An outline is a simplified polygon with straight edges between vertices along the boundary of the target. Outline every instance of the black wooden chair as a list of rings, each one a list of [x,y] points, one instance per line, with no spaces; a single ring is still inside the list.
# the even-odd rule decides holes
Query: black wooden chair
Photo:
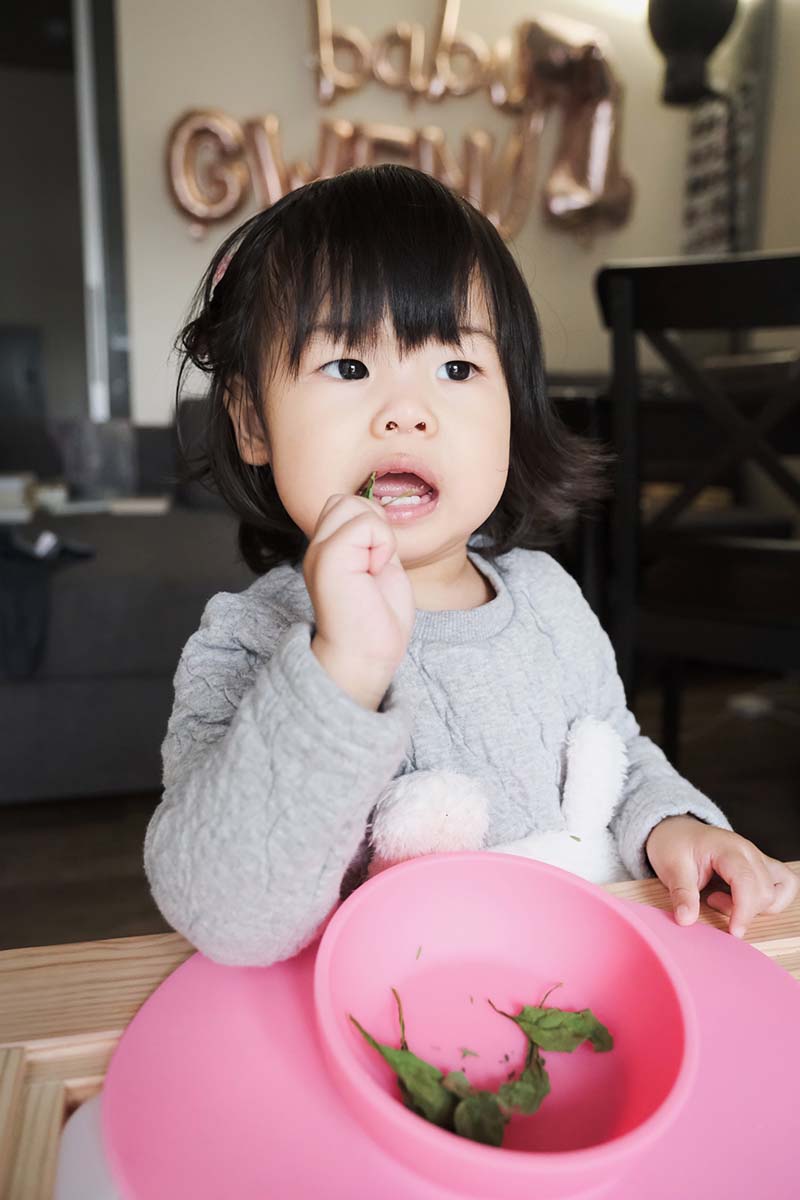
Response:
[[[629,698],[633,703],[644,657],[661,663],[664,692],[662,746],[673,762],[678,756],[681,663],[693,661],[780,672],[800,668],[800,481],[786,466],[781,455],[800,452],[800,353],[789,353],[759,368],[759,355],[741,353],[717,360],[691,355],[674,334],[730,330],[740,343],[745,331],[800,326],[800,253],[774,255],[745,254],[718,259],[655,260],[607,265],[597,274],[596,287],[603,320],[611,335],[613,377],[610,392],[612,442],[617,455],[609,534],[609,631]],[[648,516],[643,513],[640,427],[642,407],[638,338],[645,338],[672,374],[685,398],[690,398],[719,432],[715,448],[690,472],[678,494]],[[782,531],[795,536],[758,536],[729,520],[716,529],[688,529],[689,508],[703,490],[748,461],[756,462],[796,510]]]
[[[584,595],[600,620],[604,619],[605,584],[604,571],[606,527],[605,506],[601,501],[576,519],[560,544],[548,548],[550,552],[577,581]],[[581,386],[567,385],[551,376],[548,382],[548,391],[560,418],[572,432],[606,445],[608,441],[606,408],[603,388],[585,380]]]

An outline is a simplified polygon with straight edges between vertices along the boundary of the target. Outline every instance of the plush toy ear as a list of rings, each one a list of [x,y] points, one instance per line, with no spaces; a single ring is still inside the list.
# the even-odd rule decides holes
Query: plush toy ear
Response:
[[[563,790],[562,811],[569,831],[579,835],[589,834],[606,828],[620,802],[628,766],[627,753],[624,741],[609,723],[592,717],[585,717],[574,722],[568,733],[566,778]]]
[[[488,829],[488,804],[486,794],[478,780],[458,773],[442,771],[417,771],[399,777],[386,787],[377,801],[372,821],[371,838],[376,865],[380,868],[421,855],[439,852],[482,849]]]

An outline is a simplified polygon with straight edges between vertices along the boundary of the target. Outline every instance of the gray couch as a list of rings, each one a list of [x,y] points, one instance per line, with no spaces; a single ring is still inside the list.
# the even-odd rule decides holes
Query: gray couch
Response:
[[[221,501],[196,484],[178,484],[175,429],[137,429],[139,491],[172,495],[173,508],[163,515],[74,515],[57,517],[41,511],[27,524],[0,530],[0,803],[157,791],[161,785],[160,749],[173,699],[172,681],[183,644],[197,627],[206,601],[218,591],[240,591],[255,578],[238,556],[236,519]],[[33,470],[41,478],[58,475],[58,454],[51,441],[19,427],[0,437],[0,470]],[[44,561],[27,560],[14,549],[19,541],[32,545],[44,530],[52,531],[67,550]],[[70,555],[70,546],[90,549],[91,556]],[[185,422],[197,425],[197,414]],[[189,402],[187,414],[199,407]]]
[[[94,558],[66,560],[43,576],[37,602],[46,606],[46,640],[40,664],[30,677],[0,678],[0,803],[157,790],[161,783],[160,748],[172,702],[172,681],[182,646],[197,627],[206,602],[216,591],[241,591],[254,577],[238,558],[235,520],[227,512],[177,506],[168,514],[156,516],[96,515],[57,517],[41,514],[17,532],[30,542],[43,529],[51,530],[64,542],[82,543],[95,549]]]

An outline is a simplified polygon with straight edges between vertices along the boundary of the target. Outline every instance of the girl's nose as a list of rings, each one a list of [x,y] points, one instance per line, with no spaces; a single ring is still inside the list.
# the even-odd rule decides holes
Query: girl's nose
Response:
[[[417,422],[414,426],[409,429],[409,433],[414,429],[418,429],[421,431],[425,431],[427,427],[426,421],[422,420]],[[389,420],[386,424],[387,431],[390,431],[399,428],[398,423],[393,420]]]
[[[384,437],[391,433],[398,437],[405,433],[409,435],[414,434],[430,437],[438,432],[438,419],[434,408],[418,381],[407,379],[386,388],[379,405],[372,414],[371,421],[373,436]]]

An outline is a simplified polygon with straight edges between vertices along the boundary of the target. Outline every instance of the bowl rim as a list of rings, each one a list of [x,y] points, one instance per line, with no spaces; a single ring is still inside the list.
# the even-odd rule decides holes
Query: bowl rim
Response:
[[[646,1148],[675,1119],[686,1100],[695,1078],[699,1060],[699,1027],[695,1006],[683,971],[631,905],[624,906],[617,897],[569,871],[522,856],[486,851],[458,851],[421,856],[390,867],[365,882],[343,901],[330,918],[321,937],[314,965],[313,995],[316,1020],[322,1051],[348,1079],[348,1086],[377,1113],[384,1124],[392,1126],[427,1149],[439,1153],[453,1147],[441,1140],[457,1136],[424,1120],[403,1105],[365,1072],[352,1072],[351,1059],[327,990],[335,947],[351,916],[366,903],[375,890],[385,886],[390,875],[394,885],[400,875],[435,869],[444,862],[458,859],[478,863],[502,859],[511,870],[510,860],[558,878],[593,897],[632,927],[659,961],[676,996],[684,1031],[682,1057],[671,1088],[654,1111],[633,1129],[598,1145],[563,1151],[528,1151],[489,1146],[460,1137],[458,1151],[466,1166],[473,1165],[475,1169],[510,1170],[517,1174],[529,1164],[540,1175],[562,1176],[578,1169],[611,1166]]]

